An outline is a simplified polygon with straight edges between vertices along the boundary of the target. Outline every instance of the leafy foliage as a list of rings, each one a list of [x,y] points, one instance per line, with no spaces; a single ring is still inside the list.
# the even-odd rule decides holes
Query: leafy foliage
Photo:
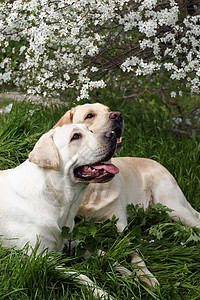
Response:
[[[134,76],[140,77],[159,73],[160,74],[167,73],[168,79],[178,82],[184,81],[184,87],[183,92],[179,86],[176,91],[172,91],[172,97],[177,93],[182,93],[186,90],[195,93],[199,93],[200,84],[199,77],[199,4],[198,0],[186,1],[172,1],[143,0],[139,1],[117,0],[103,1],[89,0],[73,1],[69,0],[51,1],[42,0],[14,1],[6,0],[0,2],[0,13],[2,17],[0,25],[1,50],[0,55],[0,83],[14,84],[16,86],[26,89],[31,93],[38,93],[44,95],[51,94],[63,96],[67,89],[75,88],[80,90],[78,99],[88,98],[90,89],[104,87],[113,75],[119,82],[125,72],[128,76],[130,82]],[[116,70],[119,71],[116,77]]]

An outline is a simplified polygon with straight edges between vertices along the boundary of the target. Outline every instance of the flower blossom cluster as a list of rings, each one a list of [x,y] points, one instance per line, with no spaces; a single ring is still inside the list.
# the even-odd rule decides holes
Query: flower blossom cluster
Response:
[[[177,1],[173,0],[166,1],[150,0],[81,0],[77,1],[67,0],[50,1],[44,0],[5,0],[0,2],[0,84],[11,83],[26,90],[30,93],[46,96],[60,94],[70,88],[79,90],[78,100],[89,97],[89,91],[95,88],[101,88],[106,86],[106,78],[113,74],[113,70],[117,67],[121,67],[121,72],[132,72],[135,76],[148,75],[157,72],[168,72],[171,80],[184,80],[192,93],[199,93],[200,89],[200,14],[189,15],[186,10],[182,11]]]

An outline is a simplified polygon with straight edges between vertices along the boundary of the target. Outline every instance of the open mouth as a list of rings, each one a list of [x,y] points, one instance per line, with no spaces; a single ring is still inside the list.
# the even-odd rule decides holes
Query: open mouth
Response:
[[[116,150],[118,150],[122,148],[122,137],[118,138],[117,137],[117,141]]]
[[[115,132],[117,140],[115,152],[119,152],[117,151],[121,150],[122,146],[122,141],[123,127],[124,129],[123,125],[119,126],[114,127],[116,128],[111,129]]]
[[[119,173],[119,170],[115,165],[111,164],[97,163],[93,163],[95,164],[81,166],[75,169],[74,172],[75,177],[80,181],[99,182],[106,182],[110,180],[118,173]]]

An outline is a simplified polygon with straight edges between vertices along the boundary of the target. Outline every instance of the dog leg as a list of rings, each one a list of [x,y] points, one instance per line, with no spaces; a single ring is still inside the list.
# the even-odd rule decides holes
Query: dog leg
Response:
[[[149,286],[154,288],[159,285],[159,282],[147,268],[145,263],[135,252],[131,257],[131,263],[133,264],[136,274],[136,275],[141,281],[146,282]],[[126,277],[131,275],[132,273],[131,271],[121,265],[117,262],[116,261],[113,265],[113,269],[121,273]]]
[[[145,263],[138,254],[134,252],[131,256],[131,262],[133,265],[136,272],[136,274],[141,281],[146,282],[149,286],[154,288],[159,285],[159,283],[157,279],[154,276],[147,268]]]
[[[198,228],[200,228],[200,213],[195,210],[186,199],[181,191],[178,186],[177,187],[173,192],[175,193],[171,194],[165,195],[165,200],[162,204],[173,210],[172,212],[168,212],[169,216],[175,221],[181,221],[182,224],[185,225],[193,227],[194,226]]]
[[[147,268],[145,263],[138,254],[134,253],[131,256],[131,263],[133,264],[137,277],[139,277],[140,280],[147,283],[150,287],[155,287],[160,284],[159,283],[158,281],[153,275]],[[133,273],[125,267],[124,267],[119,263],[116,261],[112,266],[114,271],[120,272],[121,273],[126,277],[131,275]],[[102,256],[105,255],[105,252],[99,249],[98,256]]]
[[[182,224],[190,226],[195,226],[199,228],[200,228],[200,213],[195,210],[190,204],[185,197],[183,193],[178,185],[175,181],[171,174],[168,174],[168,176],[164,178],[166,180],[160,180],[157,185],[153,192],[153,202],[156,203],[160,203],[165,206],[173,210],[172,212],[168,212],[169,216],[175,221],[181,221]]]
[[[132,273],[131,271],[124,267],[119,263],[116,261],[112,266],[114,271],[117,271],[123,274],[124,275],[126,276],[124,277],[131,275]],[[103,256],[107,253],[105,251],[99,250],[98,252],[98,256]]]
[[[141,281],[145,282],[151,287],[155,287],[160,284],[159,283],[158,281],[148,269],[146,266],[145,262],[142,259],[135,251],[131,256],[131,262],[134,268],[136,275]],[[122,210],[119,219],[117,223],[118,232],[122,232],[127,225],[127,218],[125,212],[122,213]],[[129,276],[132,272],[126,268],[122,266],[117,262],[113,264],[113,269],[120,272],[126,276]]]
[[[136,274],[139,278],[142,281],[146,282],[149,286],[154,287],[158,285],[159,285],[159,283],[157,279],[154,276],[147,268],[145,263],[138,254],[134,253],[131,256],[131,262],[133,265],[136,272]]]
[[[75,278],[77,279],[79,283],[86,285],[93,290],[93,295],[97,298],[102,297],[100,298],[114,300],[113,297],[110,296],[106,293],[108,292],[102,291],[104,290],[98,288],[93,281],[89,279],[86,275],[81,274],[79,275],[78,276],[76,272],[66,272],[73,275],[77,275]]]
[[[172,209],[174,210],[171,212],[169,212],[170,217],[175,221],[181,221],[182,224],[185,225],[193,227],[194,226],[198,228],[200,228],[200,224],[199,213],[197,212],[191,207],[191,210],[188,202],[188,206],[187,207],[180,205],[182,204],[174,205],[172,204],[168,206],[171,210]]]
[[[101,297],[103,299],[107,299],[114,300],[113,297],[109,296],[108,293],[97,287],[94,282],[85,275],[81,274],[79,274],[76,272],[69,271],[65,271],[65,270],[66,269],[61,266],[57,266],[56,269],[63,271],[64,271],[65,274],[69,274],[73,276],[75,281],[76,281],[81,284],[88,286],[93,292],[93,295],[97,298]]]
[[[124,267],[119,263],[117,262],[115,262],[112,266],[115,272],[116,271],[117,271],[121,273],[126,277],[131,275],[132,273],[131,271]]]

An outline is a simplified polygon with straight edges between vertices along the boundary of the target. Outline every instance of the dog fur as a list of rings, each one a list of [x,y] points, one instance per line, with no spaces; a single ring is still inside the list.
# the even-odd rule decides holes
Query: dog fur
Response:
[[[200,227],[200,215],[189,203],[186,199],[176,181],[169,171],[157,162],[151,159],[131,157],[117,157],[110,160],[119,168],[120,172],[109,182],[101,185],[92,183],[88,187],[78,212],[78,215],[83,217],[91,221],[99,221],[111,218],[114,214],[118,219],[117,226],[120,233],[127,225],[127,215],[126,210],[127,204],[139,204],[146,208],[152,204],[160,203],[174,211],[168,213],[172,219],[176,221],[180,220],[184,225]],[[55,126],[76,122],[86,124],[91,131],[98,132],[103,130],[108,122],[111,112],[109,108],[104,105],[99,103],[80,105],[68,110]],[[136,270],[136,274],[144,281],[153,286],[158,284],[157,280],[146,267],[144,261],[134,252],[131,260]]]

